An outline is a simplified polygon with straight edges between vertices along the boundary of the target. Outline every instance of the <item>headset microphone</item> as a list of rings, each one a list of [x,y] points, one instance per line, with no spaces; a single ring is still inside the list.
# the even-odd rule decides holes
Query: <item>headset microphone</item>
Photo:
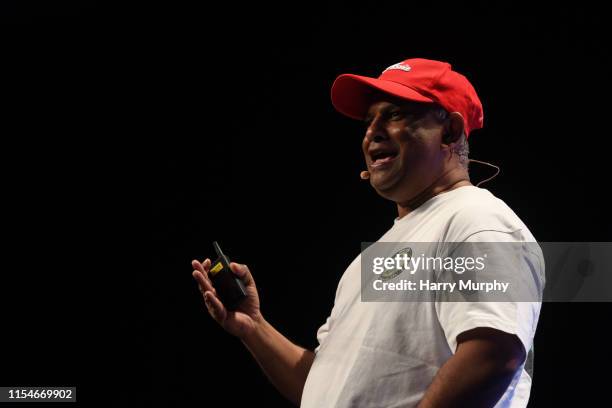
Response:
[[[366,180],[370,178],[370,174],[369,171],[361,171],[360,176],[362,180]]]

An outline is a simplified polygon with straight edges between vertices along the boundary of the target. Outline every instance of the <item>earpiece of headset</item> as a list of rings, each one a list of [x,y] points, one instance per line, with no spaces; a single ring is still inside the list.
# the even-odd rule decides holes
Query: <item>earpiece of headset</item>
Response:
[[[447,132],[446,131],[442,138],[443,143],[449,145],[458,141],[460,137],[456,137],[451,134],[453,133]]]

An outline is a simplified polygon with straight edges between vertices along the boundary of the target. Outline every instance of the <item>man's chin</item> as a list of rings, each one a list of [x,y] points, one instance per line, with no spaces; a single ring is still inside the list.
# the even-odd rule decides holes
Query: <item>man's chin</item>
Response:
[[[414,190],[414,184],[417,180],[411,180],[407,174],[398,172],[387,174],[381,173],[373,173],[370,178],[370,183],[371,185],[381,197],[395,202],[399,202],[406,199],[406,195],[410,196],[411,191]]]
[[[370,176],[370,183],[372,186],[380,195],[385,196],[390,193],[394,190],[398,180],[391,174],[387,174],[380,172],[376,172]]]

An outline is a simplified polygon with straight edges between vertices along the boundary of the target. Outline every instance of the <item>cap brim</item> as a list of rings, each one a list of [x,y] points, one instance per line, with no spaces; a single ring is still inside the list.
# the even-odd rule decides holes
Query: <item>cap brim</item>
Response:
[[[373,101],[373,97],[377,92],[382,92],[398,98],[417,102],[430,103],[435,101],[420,94],[414,90],[404,85],[395,82],[362,76],[351,74],[342,74],[333,83],[331,91],[331,97],[333,106],[341,113],[354,119],[361,120],[365,118],[368,108]]]

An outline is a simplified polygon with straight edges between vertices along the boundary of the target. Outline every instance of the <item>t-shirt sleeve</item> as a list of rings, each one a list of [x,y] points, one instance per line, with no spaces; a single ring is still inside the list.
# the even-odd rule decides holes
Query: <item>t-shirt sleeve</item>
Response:
[[[319,328],[316,335],[319,344],[314,350],[315,355],[319,350],[322,344],[327,336],[329,332],[331,320],[331,316],[329,316],[326,320]]]
[[[520,231],[506,232],[490,230],[473,233],[465,240],[467,251],[479,251],[485,249],[489,252],[501,252],[503,256],[497,256],[498,262],[488,262],[486,269],[487,280],[512,281],[521,287],[506,298],[488,294],[483,301],[451,301],[443,297],[436,300],[436,310],[439,321],[451,351],[455,353],[457,346],[457,336],[466,331],[480,327],[492,328],[518,336],[527,354],[531,347],[541,307],[541,295],[543,288],[543,279],[544,267],[542,254],[535,242],[528,245],[519,244],[525,238]],[[509,250],[505,243],[515,246]],[[471,253],[472,257],[483,254]],[[472,242],[476,245],[469,246]]]

